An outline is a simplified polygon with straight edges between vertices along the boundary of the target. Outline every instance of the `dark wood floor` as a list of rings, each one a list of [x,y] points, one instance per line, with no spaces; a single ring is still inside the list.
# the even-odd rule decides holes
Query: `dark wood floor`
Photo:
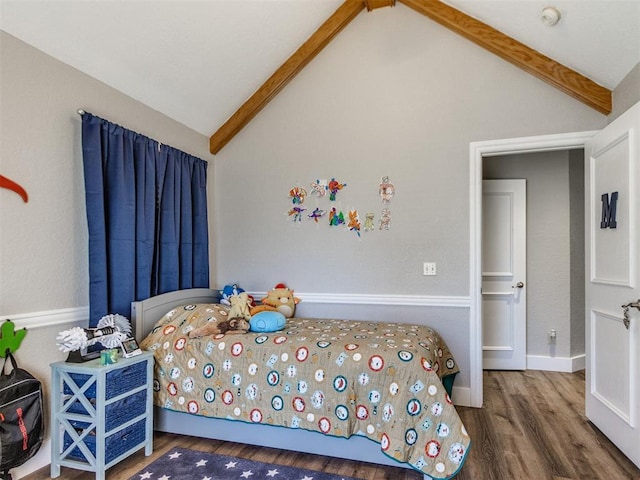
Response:
[[[458,407],[459,412],[472,439],[473,444],[465,464],[455,480],[640,480],[640,472],[616,447],[587,420],[584,414],[584,372],[578,372],[573,374],[537,371],[515,372],[484,372],[484,390],[485,406],[481,409]],[[370,480],[420,480],[423,476],[413,471],[331,458],[161,433],[155,433],[154,454],[147,458],[141,451],[108,470],[107,480],[126,480],[169,449],[178,446],[286,465],[292,465]],[[61,479],[94,480],[95,474],[63,468]],[[24,478],[28,480],[49,479],[49,468],[44,468]]]

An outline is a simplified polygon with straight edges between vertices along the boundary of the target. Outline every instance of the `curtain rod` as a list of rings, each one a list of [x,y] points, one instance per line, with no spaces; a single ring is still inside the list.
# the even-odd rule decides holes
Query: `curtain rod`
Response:
[[[77,112],[80,116],[83,116],[86,112],[82,109],[78,109]],[[163,144],[161,142],[157,141],[156,140],[157,146],[159,152]]]

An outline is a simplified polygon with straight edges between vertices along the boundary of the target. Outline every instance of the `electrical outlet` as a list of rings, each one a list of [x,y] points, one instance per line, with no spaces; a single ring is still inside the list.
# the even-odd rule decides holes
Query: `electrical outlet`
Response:
[[[547,335],[548,339],[548,344],[552,345],[556,344],[557,333],[555,329],[550,329],[552,330],[549,330]]]
[[[424,262],[423,265],[423,275],[426,276],[435,276],[436,274],[436,263],[432,262]]]

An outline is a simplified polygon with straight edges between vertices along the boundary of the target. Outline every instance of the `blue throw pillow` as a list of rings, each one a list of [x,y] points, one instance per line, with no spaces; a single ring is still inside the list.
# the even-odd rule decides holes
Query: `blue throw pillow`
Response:
[[[284,329],[286,325],[286,319],[282,313],[275,311],[262,311],[252,316],[249,322],[250,326],[250,331],[255,332],[275,332]]]

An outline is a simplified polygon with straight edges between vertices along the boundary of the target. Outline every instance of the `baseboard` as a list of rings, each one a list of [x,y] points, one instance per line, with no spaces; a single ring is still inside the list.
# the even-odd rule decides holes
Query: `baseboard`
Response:
[[[452,390],[452,399],[453,403],[457,406],[463,406],[467,407],[472,406],[471,401],[471,389],[468,387],[458,387],[454,386]]]
[[[45,438],[39,451],[30,459],[22,465],[11,470],[11,473],[13,480],[18,480],[25,477],[38,470],[51,464],[51,451],[50,438]]]
[[[555,357],[541,356],[527,355],[527,370],[538,370],[564,372],[572,373],[581,370],[585,368],[585,354],[572,357]]]

